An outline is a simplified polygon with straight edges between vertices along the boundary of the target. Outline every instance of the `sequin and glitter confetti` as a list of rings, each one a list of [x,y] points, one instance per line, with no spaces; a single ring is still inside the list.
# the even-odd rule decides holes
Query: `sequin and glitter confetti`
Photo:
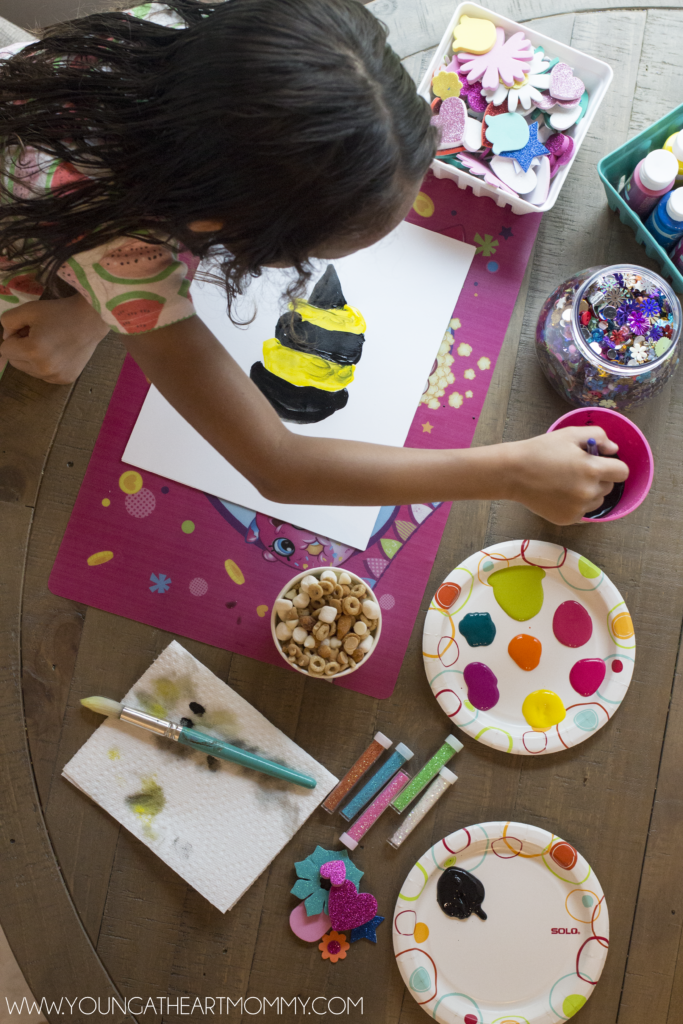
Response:
[[[673,310],[663,290],[640,274],[628,272],[622,273],[617,272],[605,275],[593,284],[587,297],[581,301],[579,310],[580,330],[589,348],[605,361],[621,365],[637,366],[656,360],[668,350],[672,343],[674,328]]]

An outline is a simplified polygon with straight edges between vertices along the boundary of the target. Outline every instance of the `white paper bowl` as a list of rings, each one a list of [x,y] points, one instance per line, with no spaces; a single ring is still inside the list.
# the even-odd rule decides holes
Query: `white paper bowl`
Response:
[[[275,633],[275,628],[279,619],[275,610],[275,604],[306,577],[311,575],[319,578],[323,572],[330,570],[338,574],[345,572],[352,578],[353,583],[360,583],[366,587],[369,598],[379,603],[367,582],[342,566],[336,567],[327,566],[304,571],[292,578],[280,591],[274,601],[270,619],[271,633],[275,646],[288,667],[313,679],[329,681],[334,681],[342,677],[350,675],[360,667],[365,665],[376,650],[381,632],[382,624],[382,614],[381,610],[376,629],[371,634],[375,641],[372,648],[360,663],[353,662],[351,666],[331,676],[309,672],[306,668],[302,668],[288,660]]]
[[[452,54],[453,32],[463,14],[472,17],[484,18],[505,29],[507,35],[521,30],[535,47],[542,46],[546,55],[556,57],[570,66],[583,81],[589,94],[589,100],[586,112],[573,131],[574,149],[570,161],[564,165],[552,180],[548,196],[544,204],[536,206],[528,202],[521,196],[515,196],[486,184],[483,180],[438,159],[434,160],[431,166],[436,178],[449,178],[455,181],[460,189],[471,188],[476,196],[489,196],[501,207],[510,206],[514,213],[521,214],[544,212],[553,207],[597,110],[601,103],[613,77],[612,68],[606,63],[548,37],[525,25],[517,23],[475,3],[467,2],[458,5],[417,91],[429,102],[431,79],[446,53]]]

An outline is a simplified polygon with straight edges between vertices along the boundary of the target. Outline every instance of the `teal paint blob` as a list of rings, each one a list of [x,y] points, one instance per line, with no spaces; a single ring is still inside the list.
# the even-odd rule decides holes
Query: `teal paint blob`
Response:
[[[594,900],[592,896],[588,894],[584,894],[582,898],[582,903],[584,907],[588,908],[592,906],[594,902]]]
[[[470,647],[488,646],[492,644],[496,634],[496,627],[488,612],[467,613],[459,622],[459,631],[466,640]]]
[[[409,987],[416,992],[425,992],[429,990],[432,984],[429,974],[425,967],[420,966],[411,975],[409,981]]]
[[[575,715],[573,720],[575,725],[584,731],[589,732],[594,730],[598,724],[598,716],[594,709],[589,708],[581,711]]]

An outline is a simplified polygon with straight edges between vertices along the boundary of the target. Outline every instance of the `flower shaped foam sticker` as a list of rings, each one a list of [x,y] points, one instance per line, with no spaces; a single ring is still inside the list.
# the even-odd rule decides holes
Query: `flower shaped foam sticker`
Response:
[[[482,81],[482,88],[493,90],[498,87],[499,80],[509,87],[516,81],[521,83],[531,67],[533,52],[532,45],[522,32],[514,33],[506,42],[504,29],[496,27],[496,42],[489,52],[479,55],[464,53],[457,54],[462,72],[466,73],[468,82]]]

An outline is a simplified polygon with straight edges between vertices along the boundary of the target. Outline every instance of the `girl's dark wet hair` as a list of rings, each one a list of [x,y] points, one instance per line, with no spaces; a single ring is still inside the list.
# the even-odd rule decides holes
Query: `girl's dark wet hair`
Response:
[[[214,5],[192,0],[169,0],[167,6],[184,16],[186,29],[169,29],[120,13],[96,14],[49,28],[43,37],[0,66],[0,135],[4,146],[31,146],[95,172],[98,176],[23,199],[3,188],[0,209],[0,247],[17,265],[43,264],[51,281],[66,258],[120,236],[150,232],[158,241],[176,237],[201,257],[216,256],[225,280],[229,305],[264,265],[284,262],[297,268],[300,288],[307,278],[307,257],[332,238],[348,239],[388,229],[410,185],[417,185],[434,155],[436,140],[429,109],[386,41],[386,29],[356,0],[232,0]],[[188,223],[200,219],[223,220],[225,227],[213,236],[191,232]]]

